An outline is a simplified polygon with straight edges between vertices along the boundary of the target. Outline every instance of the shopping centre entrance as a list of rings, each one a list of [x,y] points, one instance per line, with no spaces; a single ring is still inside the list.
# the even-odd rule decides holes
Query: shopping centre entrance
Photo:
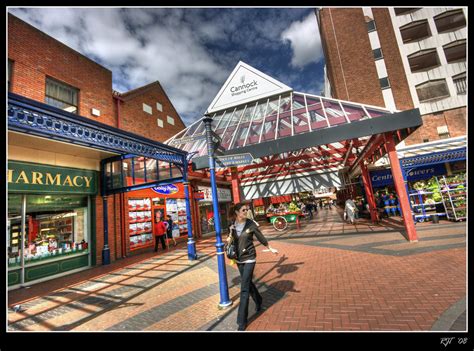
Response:
[[[215,149],[219,166],[219,157],[234,155],[237,161],[234,167],[221,167],[217,173],[232,181],[234,202],[237,202],[333,187],[347,189],[346,196],[351,196],[351,184],[354,178],[361,175],[370,211],[370,217],[373,222],[378,221],[377,209],[367,167],[383,157],[388,156],[395,187],[399,201],[408,241],[418,241],[404,182],[406,178],[394,147],[423,124],[419,110],[397,111],[298,92],[244,63],[239,62],[211,104],[203,117],[165,142],[193,154],[192,162],[194,171],[209,167],[206,144],[204,118],[212,117],[212,130],[218,145]]]

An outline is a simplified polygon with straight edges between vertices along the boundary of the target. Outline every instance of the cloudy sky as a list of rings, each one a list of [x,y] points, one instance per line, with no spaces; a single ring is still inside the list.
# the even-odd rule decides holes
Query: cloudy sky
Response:
[[[159,80],[187,126],[201,117],[237,63],[241,60],[291,87],[295,90],[319,95],[323,87],[323,73],[324,61],[314,8],[69,8],[8,8],[10,12],[60,41],[104,66],[113,72],[113,88],[121,93]]]

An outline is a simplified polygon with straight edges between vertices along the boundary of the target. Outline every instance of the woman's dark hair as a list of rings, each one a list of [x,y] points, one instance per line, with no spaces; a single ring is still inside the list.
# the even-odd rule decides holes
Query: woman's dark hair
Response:
[[[240,202],[231,207],[229,215],[230,220],[231,219],[235,219],[236,217],[236,212],[240,211],[241,208],[247,204]]]

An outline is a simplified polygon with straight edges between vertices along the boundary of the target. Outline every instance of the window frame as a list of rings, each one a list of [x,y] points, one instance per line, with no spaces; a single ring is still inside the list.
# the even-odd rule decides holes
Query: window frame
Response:
[[[45,83],[45,101],[48,105],[57,107],[46,102],[46,98],[49,98],[68,105],[76,107],[76,111],[74,112],[66,111],[64,108],[56,107],[67,112],[79,115],[80,93],[80,89],[52,77],[48,76],[46,76]],[[47,86],[49,81],[50,81],[55,84],[59,85],[63,87],[71,90],[76,93],[76,95],[77,105],[75,105],[69,102],[70,101],[65,101],[49,95],[47,93]]]
[[[466,17],[462,8],[460,9],[455,9],[446,11],[438,15],[433,17],[436,29],[437,29],[438,33],[445,33],[458,30],[458,29],[466,27],[467,25]],[[464,23],[458,26],[440,30],[438,26],[438,21],[441,20],[445,19],[452,16],[453,16],[458,14],[462,14],[464,21]]]
[[[449,91],[449,88],[447,84],[446,79],[442,78],[443,79],[430,80],[426,81],[415,86],[415,88],[419,102],[421,103],[425,103],[450,97],[451,95]],[[445,88],[446,86],[447,95],[442,95],[434,97],[431,97],[425,100],[421,100],[418,91],[419,87],[435,82],[444,82]]]
[[[388,76],[380,78],[379,79],[379,83],[382,90],[388,89],[392,87],[391,86],[390,81]],[[384,87],[383,85],[382,87],[382,80],[385,79],[386,79],[388,85]]]
[[[411,72],[414,73],[422,72],[430,70],[440,66],[441,64],[438,53],[436,48],[428,48],[430,49],[426,49],[420,50],[407,56],[407,57]],[[434,53],[435,54],[436,62],[436,64],[432,66],[428,66],[423,68],[417,69],[413,69],[411,60],[420,58],[420,57],[429,55]]]
[[[467,60],[466,55],[467,54],[466,39],[460,39],[451,42],[447,44],[443,45],[443,50],[448,64],[453,63],[464,62]],[[465,54],[463,58],[459,58],[453,61],[449,61],[448,58],[446,51],[447,50],[455,48],[462,46],[463,44],[465,48],[464,52]]]
[[[431,30],[429,24],[428,19],[421,19],[423,20],[419,20],[411,22],[399,28],[400,34],[401,35],[403,44],[407,44],[417,42],[423,40],[432,36]],[[405,30],[412,29],[416,27],[424,24],[427,29],[427,35],[418,38],[412,39],[414,38],[410,38],[407,40],[405,39],[403,33]]]
[[[373,52],[375,62],[376,61],[384,58],[382,48],[381,50],[381,46],[380,48],[375,48],[377,49],[372,50]],[[380,53],[380,57],[376,57],[375,53],[378,49]]]

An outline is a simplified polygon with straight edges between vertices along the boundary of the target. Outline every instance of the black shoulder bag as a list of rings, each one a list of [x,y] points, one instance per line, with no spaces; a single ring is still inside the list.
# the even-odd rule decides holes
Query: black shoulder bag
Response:
[[[226,243],[225,250],[226,255],[228,259],[237,259],[237,246],[233,236],[230,234],[232,239],[231,239],[230,243]]]

